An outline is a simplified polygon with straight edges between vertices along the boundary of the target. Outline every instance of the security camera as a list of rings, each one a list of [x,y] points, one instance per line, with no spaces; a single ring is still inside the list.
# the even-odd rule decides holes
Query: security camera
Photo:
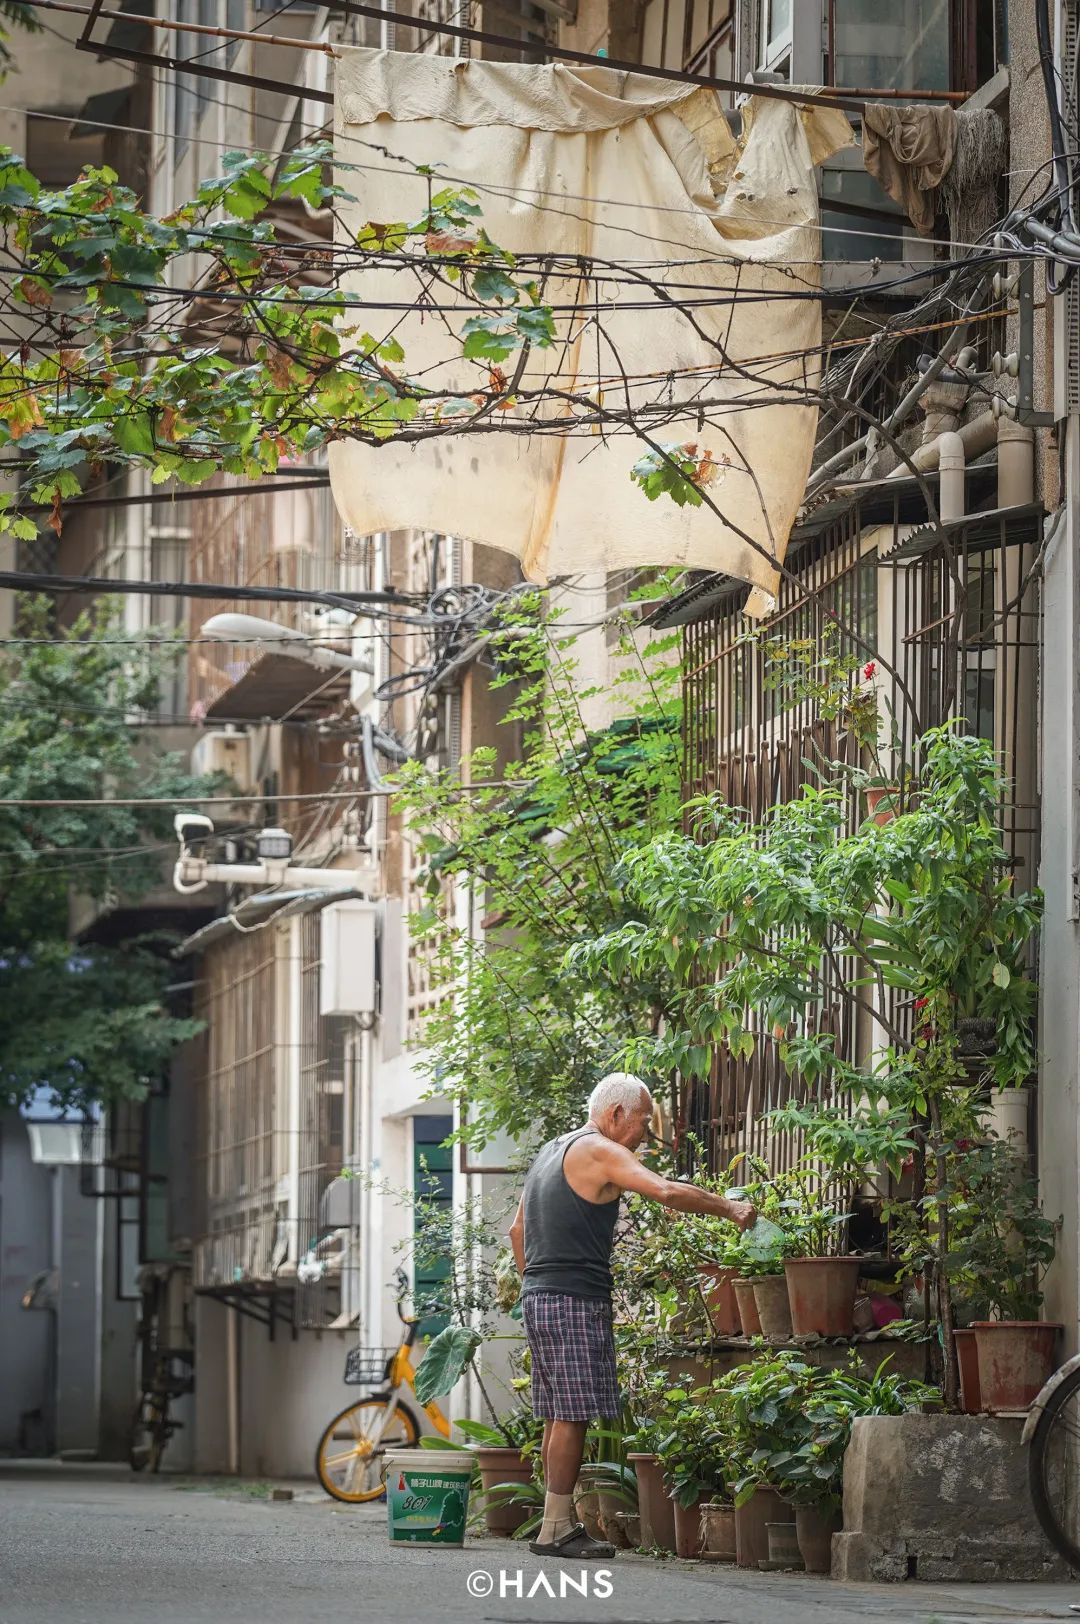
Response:
[[[214,824],[208,816],[192,812],[180,812],[174,816],[174,831],[183,850],[199,855],[206,842],[214,835]]]

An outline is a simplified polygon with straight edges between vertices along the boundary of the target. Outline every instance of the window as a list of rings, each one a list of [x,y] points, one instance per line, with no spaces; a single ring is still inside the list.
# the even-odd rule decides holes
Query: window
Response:
[[[761,68],[780,73],[790,78],[793,0],[761,0],[760,18]]]
[[[647,65],[688,69],[727,78],[734,77],[734,31],[733,0],[647,0],[643,15],[642,48],[641,61]]]
[[[885,7],[877,0],[831,0],[828,38],[829,82],[841,87],[863,90],[947,90],[950,86],[950,0],[893,0]]]

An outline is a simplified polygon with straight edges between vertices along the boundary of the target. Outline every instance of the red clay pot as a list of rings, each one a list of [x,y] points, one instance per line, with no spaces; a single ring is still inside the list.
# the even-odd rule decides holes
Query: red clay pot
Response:
[[[979,1374],[978,1354],[974,1329],[955,1329],[953,1333],[957,1356],[962,1412],[970,1414],[981,1414],[982,1407]]]
[[[754,1283],[752,1279],[736,1278],[732,1283],[743,1334],[749,1336],[762,1334],[754,1292]]]
[[[854,1304],[861,1260],[854,1257],[789,1258],[784,1263],[793,1336],[851,1337],[854,1330]]]
[[[739,1310],[732,1284],[738,1273],[737,1268],[715,1265],[701,1265],[698,1270],[700,1284],[713,1334],[719,1337],[740,1336],[742,1328]]]
[[[809,1505],[796,1507],[795,1516],[798,1544],[806,1571],[816,1573],[829,1573],[831,1569],[831,1555],[832,1535],[842,1529],[842,1512],[838,1509],[826,1509]]]
[[[627,1459],[634,1467],[637,1480],[642,1547],[656,1546],[674,1553],[676,1549],[674,1503],[667,1494],[663,1479],[663,1470],[656,1456],[651,1453],[628,1453]]]
[[[749,1501],[735,1510],[736,1562],[737,1567],[757,1570],[759,1561],[769,1559],[767,1524],[795,1520],[794,1508],[784,1502],[774,1490],[766,1487],[759,1487]]]
[[[528,1484],[532,1482],[532,1463],[516,1449],[505,1447],[476,1447],[472,1450],[478,1462],[483,1488],[486,1492],[499,1484],[514,1483]],[[535,1508],[527,1504],[515,1505],[498,1496],[494,1501],[486,1504],[484,1514],[488,1533],[499,1536],[511,1536],[534,1512]]]
[[[899,785],[869,786],[864,789],[867,808],[867,817],[882,827],[894,819],[897,814],[897,803],[900,792]]]
[[[704,1504],[706,1497],[702,1496],[689,1507],[685,1508],[673,1500],[676,1547],[676,1555],[684,1559],[698,1559],[702,1553],[703,1541],[701,1523],[701,1508]]]
[[[1027,1410],[1055,1368],[1057,1336],[1063,1328],[1060,1324],[1046,1322],[996,1321],[976,1323],[970,1328],[974,1331],[978,1358],[980,1401],[983,1409],[992,1413],[1004,1411],[1022,1411]]]
[[[774,1340],[786,1340],[792,1336],[792,1325],[786,1278],[783,1273],[754,1277],[754,1295],[759,1320],[764,1336]]]
[[[735,1511],[732,1506],[705,1503],[701,1511],[701,1526],[703,1542],[703,1559],[715,1561],[734,1562],[736,1558]]]

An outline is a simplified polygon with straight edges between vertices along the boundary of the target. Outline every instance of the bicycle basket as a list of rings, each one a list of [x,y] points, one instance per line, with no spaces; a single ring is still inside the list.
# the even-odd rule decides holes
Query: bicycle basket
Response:
[[[344,1382],[350,1385],[377,1385],[388,1379],[390,1364],[397,1352],[397,1348],[366,1348],[357,1346],[348,1350],[345,1363]]]

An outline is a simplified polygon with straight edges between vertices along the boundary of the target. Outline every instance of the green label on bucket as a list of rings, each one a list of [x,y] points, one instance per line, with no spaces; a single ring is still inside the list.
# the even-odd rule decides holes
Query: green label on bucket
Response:
[[[389,1521],[389,1535],[392,1542],[416,1542],[461,1545],[464,1540],[470,1482],[470,1474],[437,1470],[422,1472],[392,1466],[386,1484]]]

